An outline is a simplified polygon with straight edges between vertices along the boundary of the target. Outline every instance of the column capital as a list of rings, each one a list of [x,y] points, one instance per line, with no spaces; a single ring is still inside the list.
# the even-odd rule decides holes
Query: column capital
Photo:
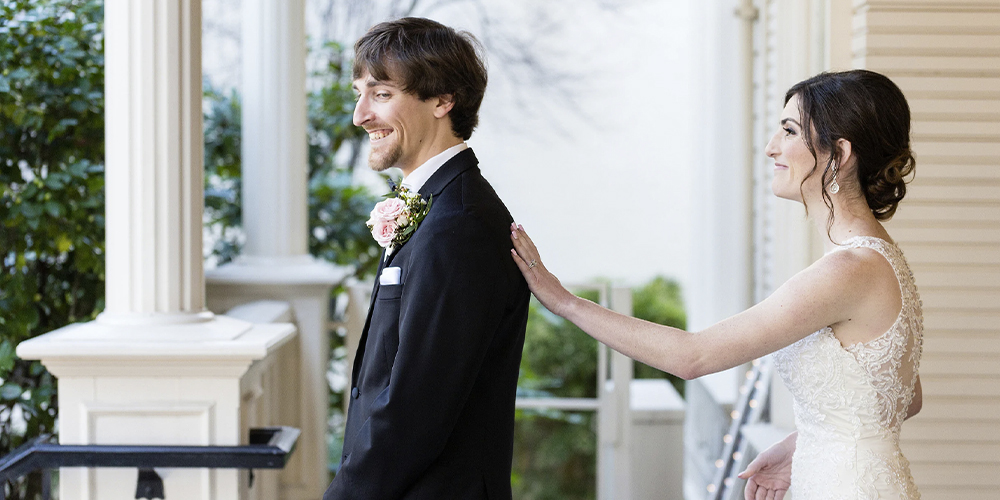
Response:
[[[255,324],[224,316],[217,316],[212,322],[184,325],[153,325],[137,329],[133,326],[111,326],[95,322],[75,324],[23,342],[17,346],[17,355],[23,359],[40,359],[48,370],[58,377],[147,377],[151,376],[239,378],[253,362],[262,359],[295,336],[296,330],[293,324]]]

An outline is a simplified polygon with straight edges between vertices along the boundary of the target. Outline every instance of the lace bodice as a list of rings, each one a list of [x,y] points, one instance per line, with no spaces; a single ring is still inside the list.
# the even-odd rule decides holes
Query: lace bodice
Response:
[[[793,395],[796,424],[799,434],[793,459],[792,490],[795,500],[842,499],[920,499],[910,474],[908,463],[899,450],[899,433],[908,408],[912,401],[922,348],[922,306],[912,275],[900,249],[895,245],[875,237],[856,237],[847,241],[838,249],[869,248],[884,256],[892,266],[900,286],[902,306],[896,321],[888,331],[871,341],[844,347],[828,326],[773,354],[777,371]]]

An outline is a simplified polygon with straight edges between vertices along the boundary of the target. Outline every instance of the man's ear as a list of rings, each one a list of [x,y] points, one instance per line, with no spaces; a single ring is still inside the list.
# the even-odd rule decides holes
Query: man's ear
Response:
[[[443,94],[433,98],[437,100],[434,112],[435,118],[443,118],[450,112],[454,105],[454,98],[453,94]]]

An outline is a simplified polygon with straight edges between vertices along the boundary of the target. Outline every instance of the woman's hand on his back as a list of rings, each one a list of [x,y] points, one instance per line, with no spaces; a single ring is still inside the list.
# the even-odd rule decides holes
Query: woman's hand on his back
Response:
[[[543,305],[552,312],[565,317],[566,309],[576,297],[564,288],[556,277],[548,271],[542,262],[537,249],[522,227],[515,223],[511,224],[511,239],[514,247],[511,251],[512,257],[525,278],[530,290]]]

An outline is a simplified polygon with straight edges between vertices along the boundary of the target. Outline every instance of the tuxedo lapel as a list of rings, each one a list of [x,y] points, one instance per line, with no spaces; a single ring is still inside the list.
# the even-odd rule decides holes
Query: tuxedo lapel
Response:
[[[387,260],[385,257],[385,249],[379,260],[379,265],[376,274],[374,286],[371,294],[370,301],[362,336],[359,341],[358,351],[357,351],[352,369],[352,386],[356,384],[363,358],[365,353],[366,345],[375,303],[380,286],[380,277],[383,270],[387,264]]]
[[[443,191],[446,186],[463,172],[478,165],[478,161],[471,148],[460,152],[443,164],[426,182],[418,191],[423,198],[429,200]],[[391,252],[387,258],[383,258],[383,266],[388,267],[406,244],[408,240]],[[433,201],[430,208],[433,210]],[[416,234],[414,232],[410,239]]]

